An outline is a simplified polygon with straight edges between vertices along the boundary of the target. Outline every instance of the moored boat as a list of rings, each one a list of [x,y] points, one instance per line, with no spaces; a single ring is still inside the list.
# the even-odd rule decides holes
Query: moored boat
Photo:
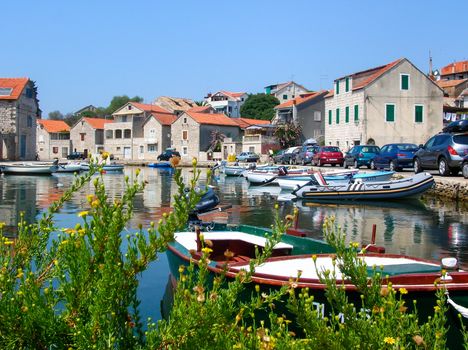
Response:
[[[2,173],[6,174],[29,175],[49,175],[56,171],[58,167],[56,162],[39,162],[35,161],[33,162],[16,162],[6,163],[0,164],[0,169]]]
[[[82,168],[80,163],[73,162],[70,162],[66,163],[60,163],[59,162],[58,167],[56,172],[61,173],[72,173],[79,172],[83,169]]]
[[[363,182],[358,180],[344,184],[327,184],[322,175],[318,173],[311,178],[309,183],[291,192],[299,198],[314,200],[381,200],[407,198],[416,198],[429,189],[434,185],[434,180],[431,174],[427,173],[420,173],[410,177],[397,180],[393,180],[376,182]]]
[[[172,166],[170,163],[171,162],[160,161],[162,162],[150,163],[149,162],[148,167],[157,168],[168,168]]]
[[[122,172],[124,168],[124,165],[115,163],[111,163],[109,164],[104,164],[102,167],[103,171],[108,172]],[[90,164],[88,163],[82,162],[84,163],[80,163],[80,165],[81,169],[85,171],[89,171],[90,167]]]

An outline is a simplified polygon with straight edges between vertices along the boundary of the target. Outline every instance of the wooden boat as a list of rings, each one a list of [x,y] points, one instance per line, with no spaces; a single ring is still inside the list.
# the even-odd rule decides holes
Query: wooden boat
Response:
[[[59,162],[58,167],[56,172],[61,173],[76,173],[81,171],[82,170],[81,163],[71,162],[67,162],[69,163],[60,163]]]
[[[425,318],[435,305],[436,281],[444,285],[450,296],[449,302],[454,307],[454,311],[466,311],[461,305],[468,305],[468,272],[456,269],[456,259],[451,258],[441,263],[402,255],[379,253],[368,253],[357,256],[368,265],[368,277],[372,275],[376,266],[381,274],[389,277],[383,280],[384,285],[391,282],[396,291],[403,287],[408,293],[403,296],[411,307],[413,298],[418,300],[419,317]],[[309,288],[309,293],[314,296],[314,302],[311,307],[315,308],[319,317],[327,316],[330,310],[325,295],[325,284],[320,281],[317,271],[333,270],[333,248],[325,242],[303,237],[299,237],[286,234],[274,247],[272,256],[261,265],[256,267],[252,279],[248,286],[259,285],[262,290],[268,289],[273,290],[289,284],[294,280],[298,288]],[[265,237],[272,231],[265,229],[242,225],[237,226],[221,224],[213,224],[208,231],[203,233],[204,239],[210,241],[211,254],[208,269],[213,276],[222,273],[225,267],[227,279],[234,279],[240,271],[249,269],[250,259],[254,258],[256,249],[262,250],[267,241]],[[171,273],[177,277],[179,265],[188,265],[191,260],[197,263],[202,255],[199,232],[186,231],[175,233],[175,240],[169,244],[167,253]],[[356,288],[347,278],[343,278],[337,266],[336,275],[340,284],[344,279],[344,285],[349,301],[359,305],[360,297]],[[459,327],[459,320],[453,316],[451,327]],[[446,275],[442,277],[441,268],[453,268]],[[311,255],[315,255],[315,263]]]
[[[53,162],[39,162],[35,161],[33,162],[20,162],[4,163],[0,165],[1,172],[5,174],[30,175],[50,175],[58,169],[56,162],[52,163]]]
[[[394,173],[393,171],[378,171],[373,173],[359,172],[350,172],[346,174],[334,174],[322,173],[325,181],[330,185],[347,184],[351,181],[359,180],[363,182],[373,182],[386,181],[390,180]],[[291,191],[300,187],[307,184],[311,179],[312,175],[302,175],[298,176],[285,176],[279,177],[275,180],[281,188],[283,190],[287,190]]]
[[[313,177],[309,183],[293,191],[292,194],[300,198],[314,200],[381,200],[407,198],[416,198],[429,189],[434,185],[434,180],[431,174],[427,173],[420,173],[410,177],[397,180],[393,180],[377,182],[368,182],[356,181],[345,184],[330,185],[326,183],[321,174],[317,173]]]

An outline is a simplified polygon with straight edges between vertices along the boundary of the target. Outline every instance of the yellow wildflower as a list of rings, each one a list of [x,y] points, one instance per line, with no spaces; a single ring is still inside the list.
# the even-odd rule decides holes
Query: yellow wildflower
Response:
[[[5,245],[11,245],[15,243],[11,240],[6,239],[4,242]]]
[[[106,160],[109,156],[110,155],[109,152],[102,152],[101,156],[103,160]]]
[[[4,222],[0,222],[0,230],[2,230],[6,225],[6,223]]]
[[[197,166],[197,159],[198,158],[194,157],[192,159],[192,166],[195,167]]]
[[[407,292],[406,288],[399,288],[400,295],[401,294],[403,295],[408,294],[408,290]]]
[[[260,291],[260,287],[257,283],[257,285],[255,285],[255,289],[257,293]]]
[[[208,254],[212,252],[213,251],[212,249],[208,247],[204,247],[203,249],[202,247],[202,252],[206,254]]]
[[[94,200],[95,196],[92,194],[88,194],[86,197],[88,202],[90,203]]]
[[[438,306],[434,306],[434,311],[437,312],[435,313],[440,312],[440,307]]]
[[[91,202],[91,206],[94,208],[98,207],[100,203],[99,199],[96,199]]]
[[[90,214],[89,213],[88,211],[87,211],[83,211],[79,213],[78,216],[81,217],[85,217]]]
[[[385,343],[393,345],[393,343],[394,345],[396,341],[395,340],[393,337],[385,337],[384,340]]]

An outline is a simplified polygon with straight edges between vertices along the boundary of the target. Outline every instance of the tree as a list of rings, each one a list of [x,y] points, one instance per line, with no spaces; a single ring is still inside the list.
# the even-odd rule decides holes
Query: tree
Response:
[[[50,120],[62,120],[64,119],[64,115],[59,111],[57,110],[49,113],[48,116]]]
[[[139,97],[140,96],[135,96],[131,98],[126,95],[121,95],[123,96],[114,96],[111,101],[108,107],[104,109],[105,115],[110,115],[123,106],[127,103],[130,102],[139,102],[139,103],[143,102],[143,98]]]
[[[208,150],[208,151],[212,151],[216,152],[221,150],[221,145],[225,138],[226,137],[221,131],[217,130],[213,130],[212,132],[211,130],[211,137],[210,146]]]
[[[285,148],[289,147],[296,146],[300,139],[301,138],[302,130],[300,126],[293,123],[289,124],[283,124],[278,126],[275,132],[275,136],[280,144],[281,148]]]
[[[206,101],[204,100],[200,100],[198,101],[194,101],[197,106],[206,106],[208,105]]]
[[[251,94],[240,108],[240,112],[242,117],[257,119],[266,120],[271,120],[275,114],[274,107],[280,103],[276,97],[272,95],[268,95],[261,93],[256,94]]]

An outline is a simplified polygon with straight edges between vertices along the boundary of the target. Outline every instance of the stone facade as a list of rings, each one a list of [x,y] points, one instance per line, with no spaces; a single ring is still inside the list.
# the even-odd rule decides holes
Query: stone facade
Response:
[[[374,141],[376,145],[382,146],[387,143],[404,142],[419,144],[423,143],[431,136],[442,130],[442,119],[443,91],[429,78],[406,59],[401,59],[379,69],[371,70],[367,77],[364,72],[335,80],[335,92],[325,98],[325,143],[338,146],[345,151],[357,144],[363,144]],[[402,76],[408,77],[408,89],[402,89]],[[416,116],[417,110],[422,112],[422,120],[417,120]],[[394,112],[387,115],[389,108]],[[345,90],[348,83],[348,91]],[[354,82],[353,76],[357,77]]]
[[[72,150],[70,136],[70,131],[56,132],[49,132],[39,121],[37,124],[37,153],[39,160],[51,160],[56,158],[61,159],[65,159]]]
[[[27,78],[11,79],[0,79],[0,87],[8,89],[11,82],[15,84],[11,96],[0,95],[0,160],[34,160],[36,157],[36,119],[41,117],[41,112],[39,108],[35,87],[33,82]]]
[[[82,152],[88,155],[97,154],[104,150],[104,125],[113,121],[94,118],[82,118],[70,129],[70,136],[72,147],[72,151],[77,152]]]
[[[293,99],[303,94],[308,93],[308,90],[303,86],[291,80],[290,82],[275,84],[265,87],[265,93],[273,95],[282,103]]]

